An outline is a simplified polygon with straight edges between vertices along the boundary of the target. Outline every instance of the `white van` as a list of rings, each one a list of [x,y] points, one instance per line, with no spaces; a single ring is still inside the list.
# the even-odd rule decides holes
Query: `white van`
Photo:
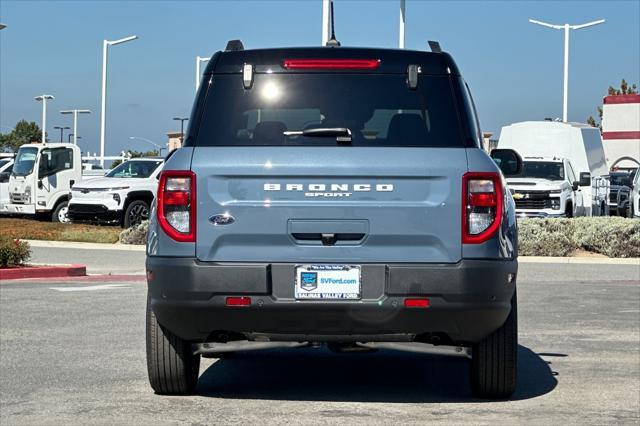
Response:
[[[516,150],[522,157],[556,157],[568,159],[573,166],[577,179],[577,186],[582,198],[583,210],[582,214],[586,216],[595,216],[608,215],[609,182],[607,165],[601,137],[599,130],[586,124],[545,121],[527,121],[504,126],[501,131],[498,144],[498,148],[508,148]]]

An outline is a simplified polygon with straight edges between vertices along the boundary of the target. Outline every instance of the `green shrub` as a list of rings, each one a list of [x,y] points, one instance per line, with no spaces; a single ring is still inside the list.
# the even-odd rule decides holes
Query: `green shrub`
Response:
[[[148,224],[148,221],[144,221],[139,224],[124,230],[120,234],[119,241],[123,244],[127,244],[142,245],[146,244]]]
[[[27,242],[16,239],[5,237],[0,237],[0,267],[4,268],[18,266],[28,261],[31,256],[31,248]]]
[[[627,219],[619,217],[583,217],[571,219],[518,219],[519,245],[519,254],[527,256],[568,256],[578,249],[613,257],[640,257],[640,221],[636,219]]]

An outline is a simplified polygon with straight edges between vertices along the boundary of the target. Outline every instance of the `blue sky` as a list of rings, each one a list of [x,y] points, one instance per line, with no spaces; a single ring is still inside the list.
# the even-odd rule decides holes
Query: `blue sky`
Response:
[[[21,118],[40,123],[41,105],[32,98],[44,92],[57,98],[49,104],[48,131],[53,141],[59,137],[53,126],[72,125],[70,117],[58,114],[59,109],[89,108],[94,114],[81,117],[79,131],[83,150],[98,151],[99,143],[101,64],[102,40],[137,34],[140,40],[110,48],[107,135],[107,154],[114,154],[125,148],[141,150],[153,147],[128,136],[139,136],[164,144],[167,131],[180,130],[172,116],[188,116],[194,95],[195,55],[207,56],[224,47],[228,39],[241,38],[247,48],[318,45],[321,38],[321,0],[261,1],[27,1],[0,0],[0,21],[9,26],[0,33],[0,130],[3,134]],[[517,121],[562,116],[563,32],[528,24],[529,17],[555,23],[581,23],[605,17],[606,24],[571,33],[569,120],[583,121],[595,112],[608,85],[617,85],[622,77],[637,83],[640,78],[640,1],[491,1],[431,1],[407,0],[406,48],[425,49],[427,40],[437,40],[453,55],[474,93],[484,131],[498,132],[503,125]],[[398,37],[398,0],[361,1],[335,0],[337,38],[346,46],[396,47]]]

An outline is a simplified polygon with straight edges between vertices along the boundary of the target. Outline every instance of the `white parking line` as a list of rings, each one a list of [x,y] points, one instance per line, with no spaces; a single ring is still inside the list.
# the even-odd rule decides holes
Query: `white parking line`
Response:
[[[109,290],[123,288],[131,288],[131,285],[121,284],[106,284],[102,285],[98,285],[78,287],[52,287],[49,289],[62,292],[92,291],[105,290]]]

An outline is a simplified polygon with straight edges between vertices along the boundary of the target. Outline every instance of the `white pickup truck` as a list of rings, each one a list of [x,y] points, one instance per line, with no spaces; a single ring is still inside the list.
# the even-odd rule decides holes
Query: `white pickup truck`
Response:
[[[85,221],[100,222],[116,222],[127,228],[149,218],[150,206],[155,197],[158,185],[158,176],[165,161],[161,158],[135,158],[120,164],[102,178],[79,182],[71,188],[68,214],[71,220],[75,222]]]
[[[104,170],[83,171],[81,152],[77,145],[64,143],[37,143],[22,145],[18,150],[9,180],[9,202],[2,205],[2,212],[7,213],[30,215],[45,215],[51,217],[52,222],[68,222],[67,211],[67,205],[70,188],[73,184],[82,180],[90,179],[104,174]]]
[[[507,178],[507,182],[512,193],[516,206],[516,215],[523,217],[571,217],[584,215],[585,211],[581,188],[570,160],[560,158],[526,157],[523,160],[523,168],[519,175]],[[584,186],[590,186],[590,181],[585,181]]]

